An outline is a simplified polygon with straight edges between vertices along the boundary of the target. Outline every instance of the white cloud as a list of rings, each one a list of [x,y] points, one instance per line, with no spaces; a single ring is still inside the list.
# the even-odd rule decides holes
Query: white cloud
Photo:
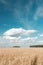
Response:
[[[40,37],[43,37],[43,34],[40,34]]]
[[[41,40],[37,42],[42,43],[43,43],[43,40]]]
[[[2,43],[2,45],[7,43],[8,42],[9,44],[9,40],[8,40],[2,36],[0,36],[0,46]]]
[[[13,43],[13,41],[16,42],[14,41],[19,42],[23,42],[28,40],[32,40],[36,38],[30,38],[29,35],[38,31],[34,30],[26,30],[22,28],[13,28],[9,30],[8,30],[2,34],[5,35],[3,37],[7,39],[12,40]],[[25,38],[25,36],[26,36],[26,37]],[[23,39],[23,37],[24,37],[24,38]]]
[[[15,43],[19,44],[18,43],[22,44],[25,43],[29,43],[27,44],[31,43],[36,42],[34,41],[38,38],[36,37],[29,37],[25,38],[17,37],[10,37],[9,35],[9,38],[4,37],[4,39],[6,39],[10,41],[10,43],[14,43],[17,44]]]
[[[3,36],[0,37],[0,41],[1,39],[0,43],[2,43],[2,45],[6,45],[7,47],[7,45],[11,46],[15,45],[19,45],[24,46],[21,44],[25,44],[23,43],[28,44],[27,46],[30,44],[35,42],[36,39],[37,41],[37,37],[29,37],[29,35],[34,33],[38,31],[34,30],[26,30],[22,28],[13,28],[11,29],[10,29],[3,33]],[[25,36],[26,34],[26,38]],[[25,37],[22,37],[23,36]]]
[[[9,36],[7,35],[11,36],[12,35],[20,35],[18,36],[23,35],[29,35],[29,34],[37,32],[36,30],[26,30],[22,28],[13,28],[11,29],[6,31],[3,35]]]
[[[43,45],[43,40],[37,40],[37,44],[36,42],[37,46],[39,43],[39,45]]]
[[[0,37],[0,47],[10,47],[18,45],[22,47],[26,46],[24,47],[26,47],[30,46],[31,42],[33,44],[37,39],[37,37],[29,37],[25,38],[17,37],[11,38],[13,37],[6,39],[6,37]]]
[[[20,40],[24,41],[22,42],[29,43],[30,41],[30,43],[35,41],[37,38],[38,37],[28,37]]]

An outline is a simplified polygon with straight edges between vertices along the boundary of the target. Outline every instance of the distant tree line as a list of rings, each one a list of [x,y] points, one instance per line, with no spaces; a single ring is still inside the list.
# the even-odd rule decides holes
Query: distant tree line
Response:
[[[29,47],[43,47],[43,45],[32,45]]]
[[[20,48],[20,46],[13,46],[13,48]]]

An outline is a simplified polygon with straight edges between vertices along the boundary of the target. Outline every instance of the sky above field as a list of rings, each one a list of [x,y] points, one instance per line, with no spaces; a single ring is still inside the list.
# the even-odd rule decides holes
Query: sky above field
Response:
[[[0,0],[0,47],[9,47],[14,46],[29,47],[31,45],[39,44],[43,44],[43,0]]]

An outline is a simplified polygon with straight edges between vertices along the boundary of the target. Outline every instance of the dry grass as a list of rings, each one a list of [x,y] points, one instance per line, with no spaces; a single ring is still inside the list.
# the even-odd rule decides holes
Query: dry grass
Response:
[[[0,48],[0,65],[43,65],[43,48]]]

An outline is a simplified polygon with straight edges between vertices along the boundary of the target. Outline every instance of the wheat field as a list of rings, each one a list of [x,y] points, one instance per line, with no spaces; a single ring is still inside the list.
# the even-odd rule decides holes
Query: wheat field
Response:
[[[43,65],[43,48],[0,48],[0,65]]]

